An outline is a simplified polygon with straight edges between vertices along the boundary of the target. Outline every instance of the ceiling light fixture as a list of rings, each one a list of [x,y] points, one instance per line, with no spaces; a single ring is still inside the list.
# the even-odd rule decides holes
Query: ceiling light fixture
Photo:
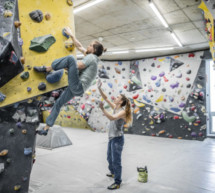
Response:
[[[112,51],[109,53],[114,54],[125,54],[130,52],[127,50],[125,51]]]
[[[168,28],[169,27],[167,23],[163,17],[160,13],[159,11],[151,0],[149,0],[149,4],[152,9],[156,15],[160,20],[165,27]]]
[[[176,36],[174,32],[171,32],[172,37],[173,37],[177,44],[181,47],[183,47],[183,46],[179,40]]]
[[[136,53],[141,52],[145,52],[158,51],[162,51],[175,49],[172,47],[168,47],[170,48],[157,48],[145,49],[135,50],[135,52],[138,52]]]
[[[90,7],[103,1],[105,0],[93,0],[95,1],[91,1],[88,3],[81,5],[74,9],[73,13],[75,14],[81,11]]]

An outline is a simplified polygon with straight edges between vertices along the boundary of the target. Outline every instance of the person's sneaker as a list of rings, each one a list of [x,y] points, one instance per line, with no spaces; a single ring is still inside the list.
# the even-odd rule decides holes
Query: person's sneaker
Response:
[[[114,178],[114,174],[109,173],[105,175],[108,177],[110,177]]]
[[[35,132],[39,135],[43,135],[46,136],[48,133],[48,128],[47,130],[41,129],[42,130],[38,130]]]
[[[36,72],[42,72],[46,73],[46,67],[44,66],[35,66],[34,69]]]
[[[107,187],[107,189],[112,190],[119,189],[120,188],[120,184],[113,183],[113,184]]]

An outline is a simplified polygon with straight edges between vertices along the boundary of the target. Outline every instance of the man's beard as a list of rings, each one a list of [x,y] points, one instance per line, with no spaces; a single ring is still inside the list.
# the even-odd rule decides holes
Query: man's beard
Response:
[[[88,51],[86,51],[86,54],[90,54],[90,52]]]

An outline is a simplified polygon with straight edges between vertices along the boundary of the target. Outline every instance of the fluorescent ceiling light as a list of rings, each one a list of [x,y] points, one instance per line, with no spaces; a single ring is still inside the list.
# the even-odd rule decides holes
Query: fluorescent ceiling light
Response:
[[[81,58],[85,56],[83,54],[79,54],[78,53],[77,58]]]
[[[88,3],[81,5],[74,9],[73,13],[75,14],[81,11],[94,5],[103,1],[105,0],[93,0],[95,1],[91,1]]]
[[[145,52],[158,51],[162,51],[175,49],[172,47],[168,47],[170,48],[157,48],[145,49],[135,50],[135,52]]]
[[[173,37],[177,44],[181,47],[183,47],[183,46],[179,40],[173,32],[171,32],[172,37]]]
[[[124,54],[129,53],[129,51],[112,51],[111,54]]]
[[[152,9],[157,16],[165,27],[168,28],[169,27],[167,23],[156,7],[152,1],[151,0],[149,4]]]

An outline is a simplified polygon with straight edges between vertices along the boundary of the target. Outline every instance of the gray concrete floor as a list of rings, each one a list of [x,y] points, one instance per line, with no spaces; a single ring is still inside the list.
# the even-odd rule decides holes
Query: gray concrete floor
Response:
[[[120,189],[114,191],[106,190],[107,186],[113,183],[112,179],[106,177],[107,169],[106,153],[108,140],[107,133],[98,133],[87,130],[80,129],[62,128],[66,133],[73,143],[73,145],[59,148],[52,150],[48,150],[36,148],[36,161],[33,167],[31,177],[29,192],[32,193],[103,193],[107,192],[140,193],[215,193],[215,139],[207,139],[203,142],[162,138],[125,134],[125,143],[122,158],[123,173],[122,178],[123,181]],[[148,183],[141,183],[137,181],[138,176],[137,167],[143,167],[146,165],[148,166],[149,174],[149,179]]]

